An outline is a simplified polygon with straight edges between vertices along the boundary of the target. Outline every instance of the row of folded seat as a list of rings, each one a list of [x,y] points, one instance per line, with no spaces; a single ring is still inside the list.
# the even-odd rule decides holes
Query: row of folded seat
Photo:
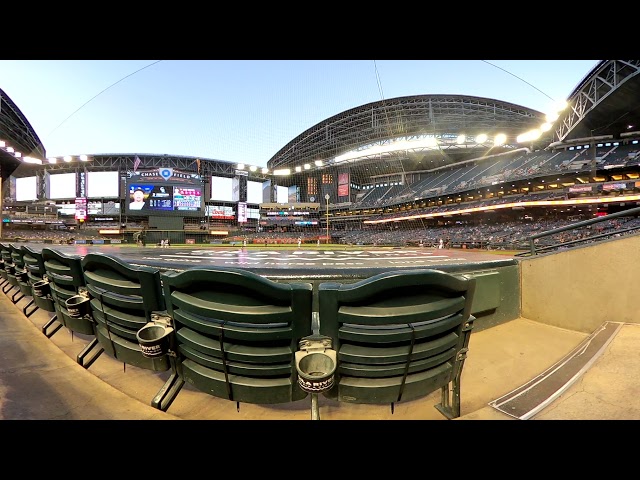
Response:
[[[92,339],[77,356],[77,362],[87,369],[103,354],[132,366],[157,372],[170,371],[170,377],[149,403],[166,412],[187,382],[202,392],[237,403],[278,404],[301,400],[311,396],[312,419],[319,419],[317,395],[348,403],[390,404],[418,399],[440,390],[441,396],[436,408],[448,419],[460,417],[460,380],[474,319],[471,309],[475,287],[475,279],[431,269],[390,271],[352,283],[322,282],[314,294],[312,284],[303,281],[277,282],[245,270],[227,267],[197,268],[181,271],[162,271],[154,267],[133,265],[113,255],[94,252],[79,257],[46,247],[39,250],[23,245],[0,243],[2,290],[16,304],[26,297],[23,312],[27,318],[38,308],[51,313],[41,332],[49,338],[63,327]],[[319,311],[311,311],[315,294]],[[314,317],[320,326],[314,331]]]

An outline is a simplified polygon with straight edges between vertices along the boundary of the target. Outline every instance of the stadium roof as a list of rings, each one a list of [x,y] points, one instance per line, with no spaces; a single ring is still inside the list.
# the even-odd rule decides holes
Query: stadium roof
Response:
[[[366,145],[397,139],[432,135],[442,139],[453,139],[461,134],[471,137],[484,133],[491,136],[503,132],[512,149],[518,135],[538,127],[545,122],[545,114],[525,107],[493,99],[472,96],[439,94],[398,97],[371,103],[347,110],[317,124],[303,132],[278,151],[267,163],[269,169],[288,168],[317,160],[328,162],[333,158]],[[451,148],[441,148],[429,152],[421,151],[418,157],[440,155],[442,165],[478,156],[478,151],[472,152],[467,148],[458,147],[452,142]],[[407,155],[405,161],[414,164],[419,160],[415,154]],[[552,138],[550,134],[538,140],[544,146],[548,145]],[[416,165],[406,165],[412,171]]]
[[[640,131],[640,60],[603,60],[594,67],[578,84],[568,98],[569,108],[556,123],[555,139],[562,142],[569,142],[574,139],[587,138],[593,136],[612,135],[617,138],[626,132]]]
[[[15,151],[19,151],[23,156],[34,156],[42,159],[45,158],[45,150],[38,136],[26,118],[14,103],[2,89],[0,89],[0,140],[10,141],[12,147]],[[22,162],[12,154],[0,148],[0,166],[3,181],[7,179]]]

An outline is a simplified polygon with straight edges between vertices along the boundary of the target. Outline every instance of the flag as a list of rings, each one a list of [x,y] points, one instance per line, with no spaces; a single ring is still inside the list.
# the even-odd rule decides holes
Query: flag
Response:
[[[133,171],[136,172],[138,167],[139,166],[141,162],[140,158],[136,155],[133,167]]]
[[[200,170],[201,160],[198,158],[196,161],[197,167],[197,171],[198,175],[200,174]]]

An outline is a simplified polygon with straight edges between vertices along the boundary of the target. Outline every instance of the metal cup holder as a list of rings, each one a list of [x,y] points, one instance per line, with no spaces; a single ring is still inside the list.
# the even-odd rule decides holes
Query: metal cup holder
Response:
[[[334,374],[337,366],[336,351],[331,348],[332,344],[331,338],[318,335],[311,335],[302,339],[299,343],[299,350],[295,352],[295,359],[299,385],[304,390],[311,393],[318,393],[330,389],[333,385]]]
[[[39,297],[47,297],[50,293],[50,286],[48,280],[41,280],[36,282],[32,286],[32,290],[34,294]]]
[[[22,283],[27,283],[29,279],[28,272],[27,270],[23,270],[21,271],[16,271],[15,274],[17,280]]]
[[[90,314],[90,300],[88,292],[80,290],[77,295],[72,296],[65,300],[65,306],[67,310],[69,317],[76,318],[81,318]]]
[[[298,375],[298,383],[301,389],[307,392],[311,393],[312,407],[311,412],[312,420],[319,420],[318,394],[328,390],[332,388],[334,384],[334,376],[337,365],[337,352],[332,348],[332,341],[330,337],[323,336],[314,334],[301,339],[299,343],[299,350],[295,352],[295,358],[296,368]]]
[[[137,331],[136,336],[143,355],[148,358],[158,358],[171,353],[170,350],[170,335],[174,330],[171,324],[171,317],[153,313],[150,321]]]

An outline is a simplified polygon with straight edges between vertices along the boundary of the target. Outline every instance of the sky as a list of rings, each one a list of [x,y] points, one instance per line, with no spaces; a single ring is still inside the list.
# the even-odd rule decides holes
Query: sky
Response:
[[[167,154],[267,166],[268,160],[290,141],[312,126],[344,111],[369,103],[402,96],[440,94],[478,96],[512,103],[546,113],[557,103],[567,99],[577,85],[597,64],[599,60],[230,60],[0,60],[0,86],[25,116],[44,145],[48,156],[111,154]]]

